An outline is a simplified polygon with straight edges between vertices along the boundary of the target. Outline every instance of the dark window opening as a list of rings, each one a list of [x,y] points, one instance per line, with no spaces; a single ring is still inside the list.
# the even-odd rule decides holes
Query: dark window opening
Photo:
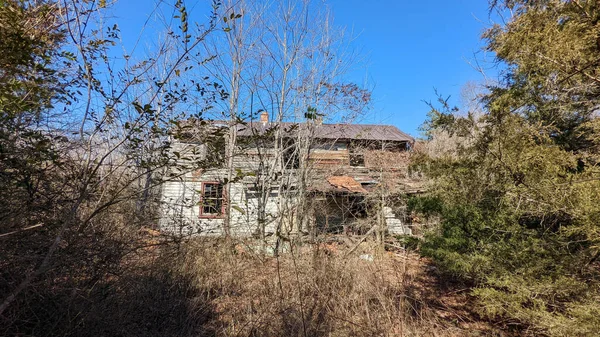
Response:
[[[350,153],[349,158],[350,156],[350,166],[357,167],[361,167],[365,165],[364,155],[361,153]]]
[[[290,141],[285,144],[285,149],[283,153],[283,157],[284,167],[287,169],[298,169],[300,166],[300,159],[298,153],[298,147],[291,141]]]
[[[203,217],[215,217],[219,216],[223,214],[224,201],[223,190],[223,184],[216,182],[211,182],[209,183],[203,183],[202,186],[200,206],[200,215]]]
[[[348,212],[349,217],[355,219],[362,218],[366,218],[368,215],[367,208],[367,204],[365,201],[364,197],[360,196],[348,196],[346,200]]]
[[[340,234],[349,231],[355,232],[360,230],[368,216],[367,204],[365,200],[364,196],[352,195],[328,195],[323,197],[314,196],[313,206],[316,225],[319,230],[323,232]]]
[[[211,141],[207,143],[207,154],[206,158],[208,161],[210,166],[215,167],[221,167],[225,164],[226,158],[226,143],[224,137],[214,137]]]
[[[367,146],[368,144],[363,141],[356,140],[352,140],[348,145],[349,155],[349,162],[350,166],[355,167],[364,167],[365,165],[364,151],[368,148]]]

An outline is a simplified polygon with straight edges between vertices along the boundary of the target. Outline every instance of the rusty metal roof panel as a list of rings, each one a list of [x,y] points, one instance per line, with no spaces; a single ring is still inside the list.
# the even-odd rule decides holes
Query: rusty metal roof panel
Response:
[[[364,189],[360,183],[356,181],[353,177],[347,176],[331,176],[326,179],[330,184],[338,188],[343,188],[351,192],[356,193],[367,193],[367,190]]]
[[[238,135],[243,136],[261,135],[266,132],[274,130],[277,126],[281,127],[284,133],[293,134],[309,126],[314,126],[314,134],[317,139],[335,139],[370,140],[381,141],[414,142],[414,138],[398,129],[397,127],[390,125],[364,124],[322,124],[318,125],[302,123],[283,122],[279,123],[271,122],[264,123],[256,121],[251,121],[238,124]],[[210,120],[188,120],[180,126],[185,127],[196,127],[203,128],[210,126],[217,128],[223,128],[230,124],[226,121]]]

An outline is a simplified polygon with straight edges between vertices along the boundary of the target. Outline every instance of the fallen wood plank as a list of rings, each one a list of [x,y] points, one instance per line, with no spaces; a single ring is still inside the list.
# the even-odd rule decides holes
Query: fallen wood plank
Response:
[[[2,234],[0,234],[0,238],[3,237],[11,235],[17,233],[32,229],[37,228],[43,226],[43,224],[39,224],[31,226],[25,228],[10,232]]]

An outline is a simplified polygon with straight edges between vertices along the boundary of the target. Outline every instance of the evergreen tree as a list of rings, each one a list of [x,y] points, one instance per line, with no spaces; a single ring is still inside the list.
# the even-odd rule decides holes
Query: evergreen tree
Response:
[[[432,257],[446,274],[470,283],[482,314],[494,318],[503,318],[530,326],[531,331],[559,336],[594,336],[600,328],[600,235],[600,169],[598,165],[599,126],[597,111],[600,101],[600,7],[596,1],[509,1],[492,3],[493,9],[513,14],[505,25],[492,27],[484,35],[488,47],[506,67],[499,85],[491,87],[484,99],[486,113],[480,117],[457,117],[447,105],[432,110],[425,128],[429,135],[442,131],[461,141],[458,149],[443,156],[423,158],[419,163],[432,180],[432,192],[425,198],[411,200],[414,211],[440,214],[441,225],[427,235],[422,248],[424,254]]]
[[[66,33],[63,26],[59,24],[60,12],[57,3],[49,1],[34,1],[0,0],[0,74],[0,187],[3,192],[0,197],[0,216],[6,229],[22,226],[30,222],[40,221],[37,215],[41,209],[47,209],[49,198],[48,185],[42,182],[54,179],[49,177],[53,167],[59,160],[56,148],[62,139],[52,130],[57,127],[55,119],[61,113],[52,107],[70,104],[73,100],[70,90],[79,79],[68,75],[70,70],[72,55],[63,49]]]

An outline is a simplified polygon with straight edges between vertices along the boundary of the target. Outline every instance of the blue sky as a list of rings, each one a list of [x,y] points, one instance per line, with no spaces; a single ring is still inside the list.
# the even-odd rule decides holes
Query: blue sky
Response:
[[[364,66],[355,69],[348,79],[373,88],[373,111],[359,121],[366,123],[392,124],[415,137],[419,135],[418,127],[424,122],[429,107],[422,100],[435,100],[434,88],[446,97],[450,94],[452,103],[460,105],[461,88],[468,82],[482,83],[483,77],[472,65],[476,57],[482,60],[487,74],[493,77],[492,56],[481,52],[482,43],[480,35],[490,24],[487,0],[423,0],[419,1],[397,0],[326,0],[332,9],[335,23],[346,28],[347,33],[355,36],[352,47],[364,54],[366,60]],[[137,33],[150,14],[153,7],[151,0],[121,0],[113,9],[114,18],[119,24],[124,36]],[[206,13],[204,0],[187,1],[194,13]],[[131,45],[132,38],[125,44]]]
[[[451,103],[460,104],[461,88],[468,82],[482,82],[484,77],[469,64],[474,62],[476,57],[487,62],[479,64],[488,68],[492,66],[493,57],[480,52],[482,45],[480,38],[481,34],[490,24],[487,0],[423,0],[419,1],[363,0],[333,0],[331,2],[336,22],[353,30],[356,34],[360,33],[355,43],[362,46],[368,53],[370,61],[366,69],[367,77],[374,87],[374,112],[366,119],[371,122],[393,124],[413,135],[419,135],[418,128],[423,122],[429,109],[423,100],[435,101],[434,89],[444,96],[451,96]],[[485,73],[489,76],[494,73],[494,69],[487,69]]]

